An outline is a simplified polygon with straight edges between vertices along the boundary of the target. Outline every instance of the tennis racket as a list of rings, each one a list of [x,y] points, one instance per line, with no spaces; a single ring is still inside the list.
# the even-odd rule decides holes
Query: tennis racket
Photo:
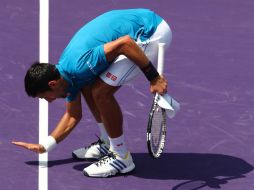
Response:
[[[153,103],[150,110],[147,129],[147,143],[149,154],[154,158],[158,158],[162,154],[166,139],[166,110],[158,105],[159,95],[157,92],[154,97]],[[158,52],[158,62],[157,69],[160,76],[163,72],[164,64],[164,52],[165,44],[163,43],[159,43]]]

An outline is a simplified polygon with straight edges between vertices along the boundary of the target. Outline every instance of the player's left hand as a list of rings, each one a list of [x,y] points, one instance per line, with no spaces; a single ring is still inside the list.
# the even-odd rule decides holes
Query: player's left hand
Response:
[[[19,146],[32,151],[37,153],[41,154],[47,151],[45,149],[42,145],[38,144],[35,144],[23,142],[20,142],[12,141],[12,144]]]
[[[162,76],[161,76],[157,78],[150,83],[150,89],[151,93],[159,93],[161,95],[165,94],[167,91],[167,83],[168,83],[166,79]]]

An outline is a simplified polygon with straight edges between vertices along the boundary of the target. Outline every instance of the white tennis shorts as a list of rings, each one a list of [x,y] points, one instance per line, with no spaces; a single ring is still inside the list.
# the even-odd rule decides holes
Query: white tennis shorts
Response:
[[[100,75],[100,78],[106,83],[112,86],[119,86],[123,85],[127,83],[133,79],[141,73],[142,73],[138,66],[130,60],[125,56],[124,55],[120,55],[110,66],[109,68]],[[154,34],[147,40],[142,42],[138,39],[136,42],[143,51],[150,61],[156,66],[158,57],[158,43],[165,43],[165,49],[170,45],[172,38],[172,33],[170,28],[168,24],[163,20],[158,26]]]

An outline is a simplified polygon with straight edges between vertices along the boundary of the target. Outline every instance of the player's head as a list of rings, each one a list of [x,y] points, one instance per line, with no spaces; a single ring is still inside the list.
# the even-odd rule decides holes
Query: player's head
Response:
[[[52,85],[54,86],[61,77],[59,72],[53,64],[40,63],[36,62],[29,68],[27,72],[24,80],[26,93],[29,95],[27,96],[35,97],[39,97],[39,94],[45,93],[53,90]]]

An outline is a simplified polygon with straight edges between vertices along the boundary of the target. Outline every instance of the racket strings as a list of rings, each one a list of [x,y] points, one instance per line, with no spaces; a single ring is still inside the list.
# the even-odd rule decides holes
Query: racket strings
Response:
[[[166,125],[164,116],[163,109],[157,105],[155,105],[154,110],[151,126],[151,137],[150,141],[152,150],[155,154],[156,153],[160,150],[162,138],[165,138],[163,137],[165,130],[165,125]]]

